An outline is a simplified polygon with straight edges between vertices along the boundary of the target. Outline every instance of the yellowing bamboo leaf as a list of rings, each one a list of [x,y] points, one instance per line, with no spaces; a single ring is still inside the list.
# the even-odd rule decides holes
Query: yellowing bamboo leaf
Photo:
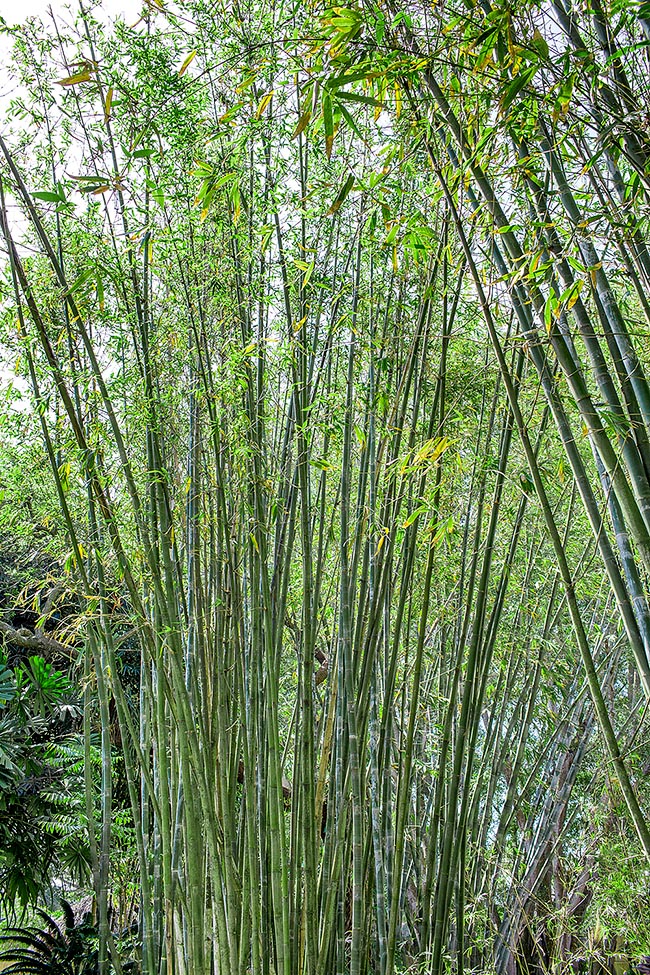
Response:
[[[309,461],[310,465],[321,471],[326,472],[330,471],[334,469],[332,465],[324,458],[314,458]]]
[[[106,96],[105,100],[104,113],[104,122],[107,124],[110,118],[111,109],[113,98],[114,91],[113,87],[109,87]]]
[[[556,294],[553,287],[551,287],[544,306],[544,323],[546,328],[547,334],[550,334],[554,317],[555,315],[558,303]]]
[[[55,83],[61,86],[64,87],[72,86],[84,82],[91,81],[91,76],[90,69],[86,68],[83,71],[60,80]]]
[[[178,77],[181,77],[185,73],[189,66],[197,55],[197,51],[195,49],[187,56],[178,72]]]
[[[307,316],[303,316],[300,320],[294,323],[293,328],[293,333],[295,334],[300,330],[307,320]]]
[[[313,260],[309,265],[304,276],[302,284],[303,288],[306,288],[309,282],[314,270],[315,264]]]
[[[291,138],[294,139],[298,137],[305,129],[309,123],[312,114],[310,110],[308,110],[303,113],[298,122],[292,134]]]
[[[567,310],[571,310],[576,303],[580,295],[580,292],[584,282],[580,279],[575,284],[572,289],[572,292],[568,300],[567,305]]]
[[[241,94],[244,91],[254,83],[256,78],[256,73],[252,73],[237,86],[235,90],[237,94]]]
[[[597,276],[598,272],[602,267],[602,261],[594,265],[589,268],[589,272],[591,281],[594,288],[596,287],[597,281]]]
[[[426,441],[418,451],[415,456],[414,461],[415,464],[426,462],[435,463],[439,458],[447,449],[450,445],[451,441],[446,437],[434,438]]]
[[[424,513],[428,510],[428,506],[426,504],[422,504],[415,509],[407,518],[402,524],[402,528],[407,528],[411,526],[417,519],[420,515]]]
[[[453,535],[455,531],[455,525],[453,516],[451,516],[447,519],[445,519],[431,527],[432,538],[431,539],[431,543],[435,548],[444,539],[446,535]]]
[[[260,119],[262,115],[265,111],[269,105],[273,96],[274,92],[273,90],[266,94],[260,101],[257,108],[255,115],[255,119]]]

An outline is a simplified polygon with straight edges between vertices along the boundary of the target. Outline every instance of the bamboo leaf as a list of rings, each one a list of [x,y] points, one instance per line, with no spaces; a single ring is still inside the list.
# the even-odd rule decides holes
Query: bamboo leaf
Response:
[[[190,65],[197,55],[197,51],[193,50],[186,58],[182,64],[178,72],[178,77],[182,77],[187,70]]]
[[[312,260],[309,264],[305,273],[302,284],[303,289],[307,287],[313,273],[315,266],[315,262]]]
[[[162,188],[158,186],[154,186],[151,190],[151,195],[153,200],[163,209],[165,205],[165,197],[164,192]]]
[[[343,104],[339,103],[339,107],[341,114],[341,116],[357,137],[362,143],[366,141],[365,140],[349,110]]]
[[[80,290],[84,284],[94,278],[96,272],[94,268],[81,272],[68,289],[68,293],[72,293]]]
[[[46,202],[53,202],[55,203],[66,202],[64,197],[60,196],[58,193],[50,191],[36,191],[31,194],[36,199]]]
[[[340,87],[360,80],[364,81],[379,78],[385,76],[385,72],[372,69],[369,67],[355,71],[346,72],[328,79],[324,86],[329,90],[335,89]]]
[[[55,83],[63,87],[67,87],[71,86],[92,80],[90,69],[87,68],[78,73],[57,81]]]
[[[372,97],[344,91],[337,94],[337,99],[376,107],[383,108],[383,103]]]
[[[113,97],[114,91],[113,87],[109,87],[106,96],[105,100],[104,113],[104,119],[105,125],[110,120],[112,101],[113,103]]]
[[[306,110],[301,116],[291,136],[292,140],[296,138],[307,128],[312,114],[310,110]]]
[[[255,115],[255,119],[260,119],[263,114],[269,105],[274,95],[274,90],[266,94],[260,101],[257,108]]]
[[[532,45],[545,60],[549,57],[549,45],[538,29],[535,29],[532,40]]]
[[[327,158],[330,159],[332,151],[334,138],[334,126],[332,102],[331,96],[326,91],[323,96],[322,106],[325,136],[325,145]]]
[[[421,504],[412,512],[402,524],[402,528],[408,528],[418,519],[420,515],[428,511],[429,509],[427,504]]]
[[[537,64],[519,73],[511,83],[505,93],[502,100],[501,107],[503,112],[505,113],[519,94],[529,82],[537,71]]]
[[[354,185],[355,179],[354,175],[350,174],[340,189],[334,201],[326,213],[329,215],[336,213],[349,194]]]
[[[241,94],[252,85],[253,85],[255,81],[257,76],[255,72],[251,72],[235,89],[236,93]]]
[[[565,306],[567,310],[571,310],[577,301],[584,283],[582,279],[579,279],[573,283],[561,294],[559,301],[560,304]]]

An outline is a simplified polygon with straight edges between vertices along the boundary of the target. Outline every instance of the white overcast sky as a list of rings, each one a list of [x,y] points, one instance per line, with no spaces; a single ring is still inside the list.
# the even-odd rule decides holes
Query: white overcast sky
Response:
[[[29,17],[38,16],[47,21],[47,12],[50,7],[55,11],[63,11],[68,4],[65,0],[0,0],[0,15],[10,25],[20,24]],[[102,0],[100,5],[89,0],[88,5],[97,14],[99,6],[107,21],[123,17],[129,25],[138,21],[143,5],[142,0]],[[4,124],[2,116],[4,99],[12,94],[16,89],[15,83],[7,71],[7,58],[11,45],[11,40],[6,36],[0,36],[0,132]],[[24,393],[27,387],[26,381],[14,377],[12,363],[8,360],[6,351],[0,347],[0,396],[10,381],[17,392]],[[15,402],[14,409],[28,409],[28,400]],[[72,8],[77,7],[76,0],[72,0]],[[5,257],[0,249],[0,261]]]
[[[66,4],[60,0],[0,0],[0,14],[10,25],[20,23],[30,16],[37,16],[45,14],[50,5],[55,10],[64,8]],[[137,20],[142,5],[141,0],[102,0],[101,7],[107,17],[113,18],[122,15],[127,19]]]
[[[40,17],[46,25],[50,23],[48,13],[50,7],[56,13],[65,14],[67,8],[71,8],[74,13],[78,12],[78,0],[0,0],[0,15],[11,27],[20,24],[30,17]],[[122,17],[129,25],[137,23],[144,7],[143,0],[87,0],[85,6],[93,11],[94,16],[109,22]],[[15,80],[8,65],[13,39],[5,34],[0,34],[0,132],[3,126],[3,108],[6,99],[13,97],[17,89]]]

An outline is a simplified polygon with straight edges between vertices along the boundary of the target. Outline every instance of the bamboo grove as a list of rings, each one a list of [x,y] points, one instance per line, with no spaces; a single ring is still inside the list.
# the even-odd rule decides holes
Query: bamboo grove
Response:
[[[123,972],[114,923],[116,810],[126,811],[132,831],[140,971],[145,975],[297,975],[564,971],[587,950],[585,933],[596,917],[616,914],[601,837],[613,830],[632,885],[646,883],[650,846],[646,704],[650,689],[650,449],[648,192],[649,12],[647,4],[469,2],[430,5],[365,2],[345,7],[260,2],[242,6],[148,0],[138,24],[107,23],[85,4],[12,30],[14,96],[2,131],[3,347],[16,377],[3,410],[4,458],[19,470],[3,479],[5,513],[27,492],[48,526],[74,620],[50,645],[69,660],[83,689],[84,813],[99,934],[99,973]],[[639,909],[631,952],[650,951],[650,927]]]

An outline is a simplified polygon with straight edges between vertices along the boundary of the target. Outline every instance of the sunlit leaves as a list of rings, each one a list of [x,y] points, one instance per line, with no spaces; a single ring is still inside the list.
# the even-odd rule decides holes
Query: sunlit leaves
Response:
[[[201,220],[206,218],[219,190],[228,186],[234,205],[239,205],[238,188],[233,185],[238,177],[233,171],[221,175],[211,164],[201,161],[197,161],[191,174],[201,177],[201,183],[194,202],[201,207]]]
[[[358,37],[362,31],[363,23],[362,12],[354,8],[337,6],[332,8],[323,16],[322,22],[330,39],[329,56],[335,58],[342,54],[348,43]]]
[[[427,467],[436,465],[445,452],[451,447],[451,440],[446,436],[444,437],[432,438],[428,440],[417,450],[409,451],[400,463],[399,470],[400,476],[404,477],[425,466]]]

